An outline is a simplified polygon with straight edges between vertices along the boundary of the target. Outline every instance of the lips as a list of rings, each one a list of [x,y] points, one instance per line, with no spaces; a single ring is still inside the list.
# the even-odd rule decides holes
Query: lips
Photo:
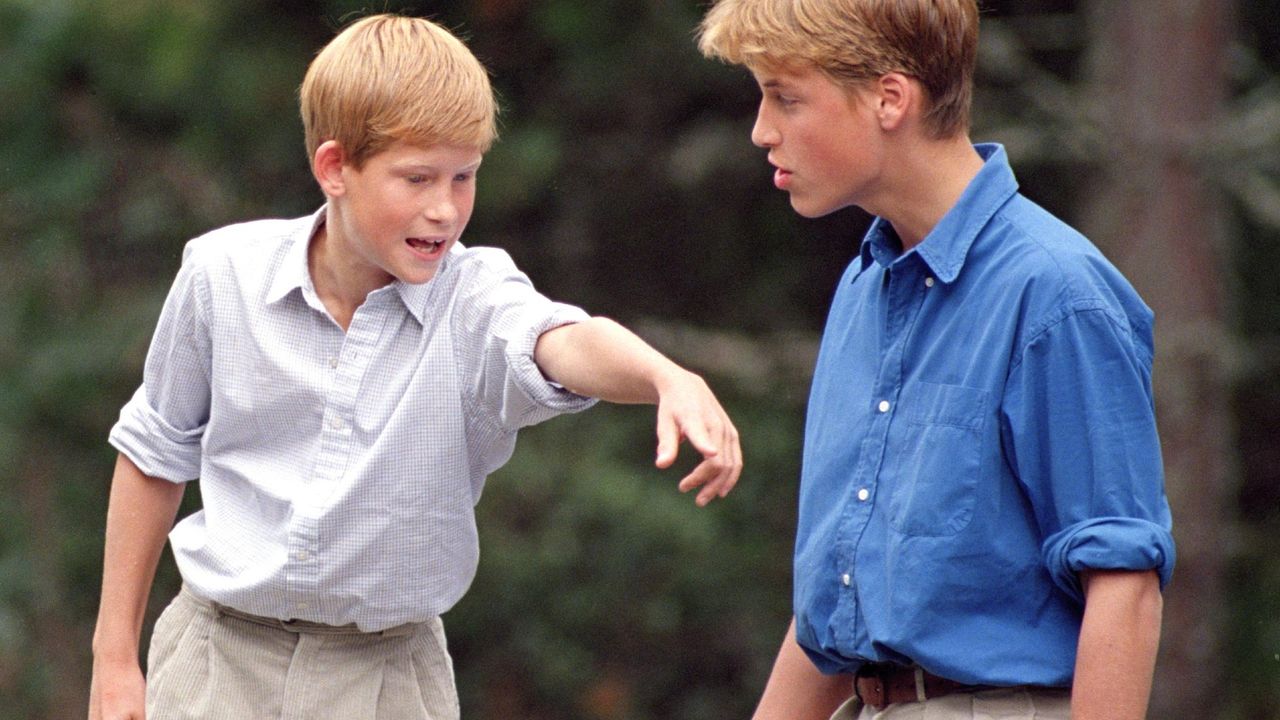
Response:
[[[787,190],[790,184],[793,173],[776,161],[774,156],[771,152],[767,159],[770,165],[774,166],[775,170],[774,179],[775,186],[782,190]]]
[[[776,168],[774,176],[774,183],[776,187],[782,190],[786,190],[789,188],[793,172],[781,168]]]

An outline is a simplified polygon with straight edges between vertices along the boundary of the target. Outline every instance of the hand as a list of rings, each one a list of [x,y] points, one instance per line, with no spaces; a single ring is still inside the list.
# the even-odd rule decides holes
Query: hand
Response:
[[[676,459],[681,438],[688,439],[691,445],[702,454],[704,460],[678,484],[680,491],[685,492],[701,487],[695,499],[697,506],[706,506],[713,498],[726,496],[735,485],[742,470],[742,457],[737,430],[702,378],[683,370],[679,370],[658,385],[657,450],[656,466],[663,469],[670,467]]]
[[[92,673],[88,720],[145,720],[145,679],[137,662],[109,662],[95,659]]]

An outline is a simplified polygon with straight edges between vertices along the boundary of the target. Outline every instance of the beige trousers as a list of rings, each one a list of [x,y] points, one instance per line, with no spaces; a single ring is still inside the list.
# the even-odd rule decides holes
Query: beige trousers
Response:
[[[891,705],[882,711],[863,706],[853,697],[835,712],[831,720],[1070,720],[1070,691],[1057,689],[1010,688],[979,691],[972,693],[958,693],[924,701]]]
[[[293,631],[261,624],[227,613],[184,589],[158,618],[152,637],[148,660],[146,713],[150,720],[457,720],[460,715],[452,668],[440,619],[380,634]]]

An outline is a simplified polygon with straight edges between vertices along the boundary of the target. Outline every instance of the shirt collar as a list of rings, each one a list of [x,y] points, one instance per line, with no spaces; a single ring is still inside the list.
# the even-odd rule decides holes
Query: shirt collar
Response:
[[[272,304],[282,299],[296,289],[302,289],[314,295],[314,286],[311,280],[308,267],[308,249],[311,239],[325,219],[326,206],[323,206],[310,217],[308,222],[300,222],[290,234],[287,240],[289,244],[282,261],[270,283],[265,299],[267,304]]]
[[[426,312],[432,295],[432,291],[436,284],[436,280],[445,272],[454,252],[459,249],[459,244],[455,243],[437,270],[436,274],[427,282],[419,284],[409,284],[396,279],[392,284],[407,309],[419,323],[425,325]]]
[[[959,275],[970,247],[998,209],[1019,189],[1002,144],[975,144],[975,149],[984,160],[984,164],[956,203],[922,241],[905,255],[916,254],[929,266],[939,281],[946,283],[953,282]],[[866,269],[873,260],[887,267],[901,258],[901,243],[889,222],[877,216],[868,230],[861,246],[862,270]]]
[[[281,264],[272,280],[265,299],[267,304],[272,304],[282,299],[295,290],[301,290],[305,298],[319,310],[321,306],[309,271],[308,250],[311,239],[325,220],[327,206],[323,206],[310,217],[310,222],[300,223],[287,240],[289,245]],[[461,243],[456,243],[442,263],[435,277],[425,283],[413,284],[395,280],[384,290],[393,288],[405,306],[420,324],[424,323],[435,278],[445,272],[454,254],[462,249]]]

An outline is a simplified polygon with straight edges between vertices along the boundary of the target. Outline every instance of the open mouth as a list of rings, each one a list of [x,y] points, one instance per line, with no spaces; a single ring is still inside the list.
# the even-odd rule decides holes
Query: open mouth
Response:
[[[438,253],[444,246],[446,240],[430,240],[423,238],[408,238],[406,241],[410,247],[423,253],[431,255]]]

